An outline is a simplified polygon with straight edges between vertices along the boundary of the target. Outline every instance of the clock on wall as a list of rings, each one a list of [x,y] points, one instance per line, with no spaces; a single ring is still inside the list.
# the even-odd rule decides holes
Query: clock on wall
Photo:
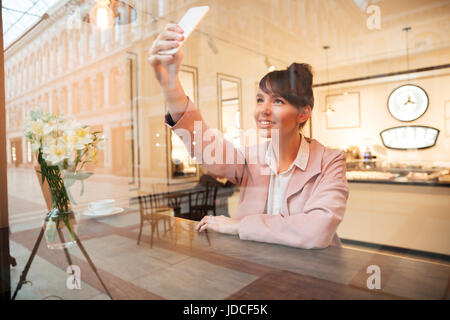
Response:
[[[409,85],[403,85],[395,89],[390,95],[388,101],[388,109],[392,116],[398,120],[406,122],[412,121],[417,119],[423,115],[426,111],[428,107],[429,102],[428,97],[425,91],[420,87],[416,85],[407,84]]]

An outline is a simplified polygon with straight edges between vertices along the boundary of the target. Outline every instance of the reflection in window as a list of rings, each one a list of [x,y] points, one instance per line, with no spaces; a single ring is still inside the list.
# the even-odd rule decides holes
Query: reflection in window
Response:
[[[28,140],[27,143],[27,162],[30,163],[32,162],[32,157],[31,144]]]
[[[240,135],[241,125],[240,90],[240,79],[219,74],[218,76],[219,92],[219,121],[220,127],[225,139],[233,143],[233,145],[238,149],[241,145],[241,139]]]
[[[183,142],[179,137],[168,130],[168,136],[170,141],[169,146],[168,159],[169,157],[169,181],[174,183],[173,179],[185,181],[186,179],[191,180],[195,180],[198,175],[198,166],[193,158],[190,157]],[[194,102],[198,101],[197,82],[197,69],[189,66],[182,66],[179,73],[179,78],[187,96]]]
[[[12,158],[12,162],[15,163],[17,159],[16,154],[16,147],[14,146],[13,145],[11,149],[12,153],[11,151]]]

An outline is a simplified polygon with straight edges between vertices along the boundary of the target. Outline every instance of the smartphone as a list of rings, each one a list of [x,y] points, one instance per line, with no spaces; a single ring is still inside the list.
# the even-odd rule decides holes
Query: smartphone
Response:
[[[183,37],[184,35],[184,40],[180,42],[179,47],[173,49],[167,50],[159,51],[159,54],[164,54],[171,55],[176,53],[182,46],[209,10],[209,6],[199,6],[197,7],[193,7],[188,10],[179,22],[178,24],[184,32]]]

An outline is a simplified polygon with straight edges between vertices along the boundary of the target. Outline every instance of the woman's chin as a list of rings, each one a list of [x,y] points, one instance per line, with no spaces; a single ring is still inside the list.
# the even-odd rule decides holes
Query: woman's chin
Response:
[[[265,138],[270,139],[271,137],[271,131],[270,129],[260,128],[259,129],[259,135],[261,138]]]
[[[271,138],[280,134],[279,128],[273,127],[263,128],[259,127],[259,133],[260,137],[265,138]]]

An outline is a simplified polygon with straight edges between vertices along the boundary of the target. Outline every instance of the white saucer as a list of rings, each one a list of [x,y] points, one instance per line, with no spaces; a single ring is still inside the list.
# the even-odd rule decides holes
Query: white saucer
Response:
[[[83,212],[83,215],[94,217],[101,217],[115,215],[124,211],[124,208],[116,207],[111,210],[112,211],[106,212],[104,212],[100,213],[89,210],[89,209]]]

